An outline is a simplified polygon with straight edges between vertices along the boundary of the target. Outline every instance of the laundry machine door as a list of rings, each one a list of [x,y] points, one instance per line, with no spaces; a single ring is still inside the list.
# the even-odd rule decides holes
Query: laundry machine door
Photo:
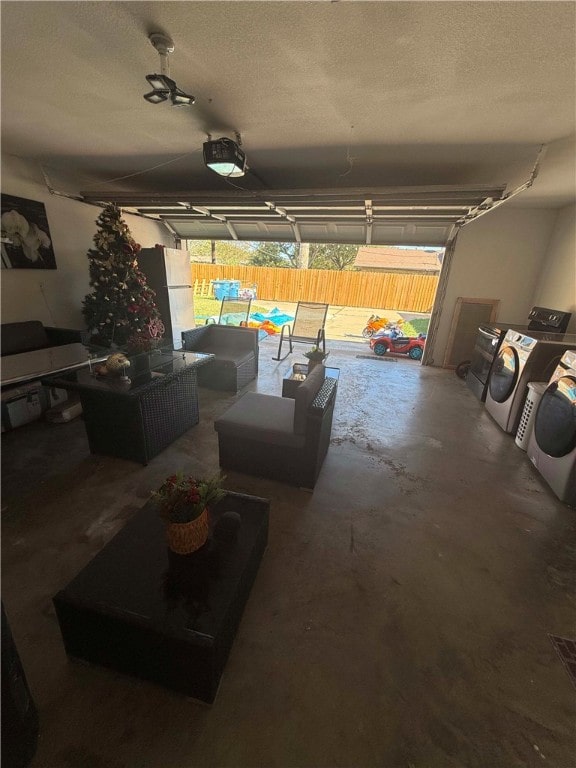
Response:
[[[518,380],[520,369],[520,363],[517,350],[510,346],[506,346],[500,350],[494,361],[489,382],[489,390],[491,398],[498,403],[504,403],[514,392]]]
[[[534,437],[539,449],[549,456],[559,458],[567,455],[576,448],[576,376],[562,376],[557,381],[550,384],[541,398],[534,423]]]

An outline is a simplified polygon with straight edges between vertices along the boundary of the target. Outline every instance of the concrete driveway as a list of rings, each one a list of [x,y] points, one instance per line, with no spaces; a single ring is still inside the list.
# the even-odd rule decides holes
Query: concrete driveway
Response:
[[[425,317],[429,315],[414,313],[400,313],[394,310],[384,310],[380,308],[336,306],[330,304],[325,329],[327,339],[347,341],[365,341],[362,336],[362,331],[371,315],[376,314],[382,317],[386,317],[390,321],[396,321],[402,318],[406,320],[417,317]],[[256,299],[253,304],[268,310],[276,308],[294,316],[296,310],[297,302],[279,302],[263,301]]]

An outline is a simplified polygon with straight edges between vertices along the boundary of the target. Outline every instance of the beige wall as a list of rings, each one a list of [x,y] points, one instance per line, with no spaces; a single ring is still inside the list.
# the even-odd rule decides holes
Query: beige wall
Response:
[[[12,322],[37,319],[48,325],[78,328],[84,327],[81,311],[82,298],[90,291],[87,252],[93,245],[92,238],[96,231],[96,220],[101,208],[50,194],[44,183],[42,173],[36,164],[10,156],[2,156],[2,193],[25,198],[44,203],[46,210],[57,266],[57,270],[15,269],[0,269],[1,293],[1,322]],[[124,217],[136,241],[146,248],[161,243],[173,247],[174,241],[167,228],[150,220],[128,214]]]
[[[572,312],[572,317],[568,328],[569,332],[576,333],[576,206],[571,205],[563,208],[558,212],[554,230],[539,275],[533,303],[539,306],[554,308]]]
[[[439,324],[437,337],[432,354],[433,365],[442,366],[457,297],[495,299],[501,300],[497,319],[514,323],[526,323],[528,312],[535,302],[534,298],[545,255],[552,237],[557,217],[557,211],[553,209],[522,209],[501,207],[465,226],[459,233]],[[561,297],[552,296],[554,308],[563,309]]]

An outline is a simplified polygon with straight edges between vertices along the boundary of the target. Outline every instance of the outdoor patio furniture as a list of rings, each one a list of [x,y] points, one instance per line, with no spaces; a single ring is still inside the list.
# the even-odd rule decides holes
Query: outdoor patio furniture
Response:
[[[218,321],[214,318],[208,318],[205,324],[218,324],[238,326],[247,326],[250,314],[251,298],[242,298],[224,297],[221,301],[220,311]]]
[[[167,350],[155,350],[131,357],[130,379],[94,375],[88,366],[42,379],[43,385],[77,392],[81,402],[85,427],[91,453],[118,457],[146,464],[186,431],[199,422],[197,373],[209,364],[209,356],[204,354],[191,354]]]
[[[325,353],[325,324],[329,304],[298,301],[294,320],[292,325],[286,324],[282,326],[277,356],[272,359],[279,361],[284,360],[293,350],[293,342],[301,342],[315,345],[322,348]],[[289,351],[281,358],[282,347],[286,338],[289,344]]]
[[[301,383],[306,379],[309,374],[309,368],[307,364],[299,363],[295,363],[288,375],[283,378],[282,387],[282,397],[295,398],[296,394]],[[325,366],[324,370],[326,378],[332,378],[338,380],[340,375],[340,369],[332,367]]]
[[[338,380],[325,376],[324,366],[318,365],[298,387],[294,399],[251,392],[245,394],[214,423],[218,434],[220,466],[224,469],[237,471],[257,476],[270,478],[308,489],[314,487],[324,461],[329,445]]]
[[[214,355],[214,360],[198,371],[198,381],[200,385],[216,390],[236,392],[255,378],[258,373],[258,329],[215,324],[210,324],[182,332],[183,348],[188,351],[207,353]]]
[[[209,704],[213,703],[247,601],[267,544],[268,533],[269,501],[263,498],[228,491],[226,496],[210,508],[211,536],[206,545],[191,556],[173,554],[166,545],[165,526],[155,501],[148,501],[85,567],[53,599],[65,649],[68,655],[161,685]],[[219,522],[230,509],[240,516],[240,533],[237,538],[223,542],[214,535]]]

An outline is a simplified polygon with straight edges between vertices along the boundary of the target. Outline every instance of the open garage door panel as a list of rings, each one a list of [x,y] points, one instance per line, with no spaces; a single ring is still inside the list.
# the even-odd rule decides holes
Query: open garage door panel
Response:
[[[504,186],[488,186],[435,187],[331,190],[260,190],[256,192],[242,190],[146,194],[125,192],[81,193],[87,202],[115,202],[126,210],[163,221],[181,239],[335,243],[386,245],[393,244],[440,246],[445,245],[455,225],[463,224],[502,198]]]

